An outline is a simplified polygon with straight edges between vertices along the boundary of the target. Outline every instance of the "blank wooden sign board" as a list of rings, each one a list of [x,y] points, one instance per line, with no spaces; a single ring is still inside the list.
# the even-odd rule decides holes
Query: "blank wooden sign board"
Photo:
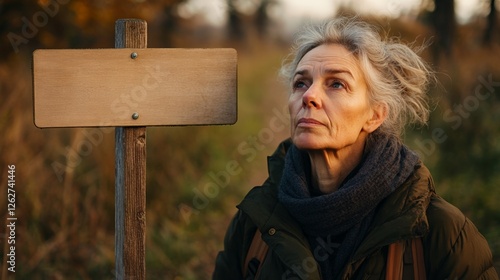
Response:
[[[214,124],[233,124],[236,120],[236,52],[232,49],[128,49],[58,50],[35,50],[34,55],[34,101],[35,125],[39,127],[137,126],[185,125]]]
[[[110,126],[115,127],[115,262],[117,279],[145,279],[146,165],[146,126],[235,124],[237,118],[237,57],[235,49],[147,49],[147,28],[145,20],[123,19],[115,23],[115,49],[57,50],[36,50],[33,55],[33,77],[34,123],[38,128],[71,127],[87,127]]]

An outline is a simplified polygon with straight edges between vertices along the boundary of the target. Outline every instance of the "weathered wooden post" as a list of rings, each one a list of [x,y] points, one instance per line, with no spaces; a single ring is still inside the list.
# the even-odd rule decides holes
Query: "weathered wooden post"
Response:
[[[35,50],[33,57],[33,78],[34,122],[38,128],[61,127],[115,127],[115,262],[117,279],[145,279],[146,177],[146,126],[235,124],[237,117],[237,79],[236,52],[232,49],[147,49],[147,30],[145,21],[134,19],[117,20],[115,27],[115,49],[77,50]]]
[[[145,261],[145,246],[146,238],[145,234],[146,220],[146,127],[115,127],[115,267],[117,278],[122,279],[126,276],[131,279],[145,279],[146,274]],[[141,49],[147,47],[147,23],[142,20],[118,20],[115,25],[115,48],[137,48]]]

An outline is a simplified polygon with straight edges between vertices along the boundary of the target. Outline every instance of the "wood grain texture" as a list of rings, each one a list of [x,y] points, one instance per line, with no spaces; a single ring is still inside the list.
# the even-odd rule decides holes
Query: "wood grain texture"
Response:
[[[116,279],[146,279],[145,253],[146,207],[146,127],[116,127],[115,132],[115,174],[115,258]],[[146,22],[141,20],[117,20],[115,27],[115,48],[125,47],[140,48],[147,48],[146,27]]]
[[[146,271],[145,261],[146,225],[146,127],[121,127],[116,129],[115,135],[116,139],[117,156],[117,167],[116,171],[117,177],[115,195],[116,202],[115,209],[115,251],[117,276],[120,275],[124,276],[117,279],[145,279]]]
[[[34,52],[33,59],[34,87],[33,86],[35,123],[37,127],[144,126],[179,125],[195,125],[234,124],[237,119],[237,55],[235,49],[142,49],[130,48],[124,49],[58,50],[38,50]],[[131,116],[138,112],[139,118],[135,120]],[[135,59],[131,58],[132,53],[138,54]]]

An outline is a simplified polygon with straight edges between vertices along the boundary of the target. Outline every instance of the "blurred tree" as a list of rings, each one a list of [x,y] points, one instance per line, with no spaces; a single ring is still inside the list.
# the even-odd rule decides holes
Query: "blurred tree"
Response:
[[[227,23],[228,31],[230,39],[238,41],[242,40],[244,37],[244,30],[243,25],[240,14],[236,8],[234,1],[235,0],[228,0],[226,1],[227,5],[228,21]]]
[[[435,62],[441,53],[445,53],[448,57],[451,53],[453,40],[455,35],[456,23],[455,15],[454,0],[434,0],[434,10],[431,15],[432,23],[437,36],[435,52]]]
[[[490,44],[492,42],[492,38],[493,36],[496,23],[497,16],[497,12],[495,2],[495,0],[490,0],[490,11],[487,18],[487,26],[485,31],[484,36],[483,42],[486,44]]]
[[[189,1],[190,0],[151,0],[147,1],[143,0],[128,0],[136,3],[137,6],[142,8],[143,12],[141,13],[140,17],[148,20],[148,25],[157,24],[161,34],[155,38],[159,40],[158,44],[163,47],[173,47],[174,45],[175,37],[180,35],[177,32],[182,19],[178,14],[178,6]],[[115,0],[115,1],[120,6],[121,1]]]
[[[160,45],[166,47],[171,47],[173,44],[173,38],[176,29],[179,24],[180,19],[176,11],[178,5],[165,5],[162,10],[162,13],[160,17],[160,29],[167,31],[163,33],[160,37]]]
[[[277,4],[278,3],[274,0],[262,0],[259,5],[255,13],[255,23],[257,31],[259,35],[259,36],[264,37],[267,33],[267,29],[268,31],[270,21],[268,13],[269,8],[273,5]]]
[[[226,0],[227,6],[228,22],[227,20],[228,35],[231,40],[242,41],[248,34],[250,30],[256,30],[257,34],[262,38],[266,36],[270,25],[269,11],[272,6],[278,4],[278,0],[255,0],[251,1],[239,0]]]

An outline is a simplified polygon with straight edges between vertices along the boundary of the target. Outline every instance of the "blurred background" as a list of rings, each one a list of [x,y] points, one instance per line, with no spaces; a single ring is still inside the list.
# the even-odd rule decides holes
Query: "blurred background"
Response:
[[[147,128],[147,279],[210,279],[216,253],[222,249],[223,236],[239,202],[250,188],[263,182],[267,175],[266,158],[289,133],[285,88],[277,76],[282,60],[289,52],[293,34],[302,24],[340,15],[358,15],[379,27],[383,36],[395,36],[415,46],[429,45],[421,54],[436,70],[440,84],[430,91],[436,104],[429,125],[423,128],[408,128],[404,141],[418,152],[433,173],[438,193],[457,206],[474,222],[487,239],[493,251],[496,267],[500,272],[500,105],[500,26],[498,17],[499,3],[494,0],[415,0],[409,1],[387,0],[313,0],[309,1],[261,0],[103,0],[2,0],[0,6],[0,216],[6,222],[8,165],[16,165],[16,279],[114,279],[114,130],[109,128],[61,129],[37,129],[33,123],[32,79],[31,72],[32,51],[42,48],[114,48],[114,21],[123,18],[139,18],[148,21],[148,47],[210,48],[215,47],[230,47],[238,50],[238,122],[232,126],[164,127]],[[4,227],[0,232],[2,279],[13,278],[6,270],[7,234]]]

